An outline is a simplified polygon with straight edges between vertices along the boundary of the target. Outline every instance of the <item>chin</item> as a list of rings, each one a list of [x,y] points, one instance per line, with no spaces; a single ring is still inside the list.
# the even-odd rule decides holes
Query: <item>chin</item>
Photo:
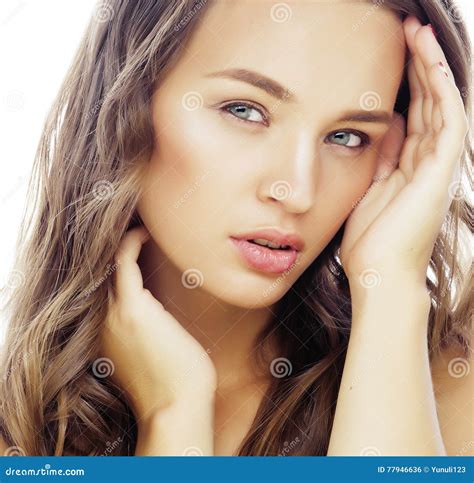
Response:
[[[229,276],[223,277],[222,282],[216,287],[210,287],[206,289],[217,298],[228,304],[242,308],[253,309],[269,307],[279,301],[286,293],[290,288],[292,284],[287,276],[275,274],[270,278],[268,274],[250,273],[250,276]]]

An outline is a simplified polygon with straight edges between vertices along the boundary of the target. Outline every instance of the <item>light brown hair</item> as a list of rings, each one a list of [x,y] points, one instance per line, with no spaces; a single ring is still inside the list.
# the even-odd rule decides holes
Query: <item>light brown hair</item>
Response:
[[[112,282],[113,256],[126,230],[140,222],[135,213],[142,171],[153,149],[154,137],[150,112],[151,96],[179,55],[210,2],[187,0],[147,1],[116,0],[108,3],[110,19],[92,19],[44,127],[29,188],[30,201],[20,234],[16,270],[22,274],[22,283],[11,295],[8,308],[9,325],[2,358],[0,428],[8,444],[17,446],[27,455],[100,455],[113,445],[109,454],[133,455],[137,428],[135,418],[121,392],[108,378],[96,377],[91,365],[100,356],[98,342]],[[261,335],[257,349],[261,350],[270,333],[278,337],[281,355],[291,360],[292,372],[287,377],[276,378],[263,400],[250,431],[240,447],[239,455],[278,455],[291,445],[290,455],[326,455],[351,326],[351,302],[347,279],[337,258],[343,227],[279,302],[277,316]],[[465,235],[472,232],[472,208],[466,196],[455,196],[431,257],[432,275],[426,278],[431,298],[428,339],[431,358],[446,348],[456,346],[466,356],[471,349],[472,289],[471,266],[465,266]],[[409,13],[434,26],[463,98],[469,120],[471,93],[471,48],[464,23],[451,0],[387,0],[373,3],[395,11],[402,19]],[[410,98],[406,76],[400,86],[395,110],[407,116]],[[472,187],[472,146],[467,138],[462,160],[462,173]],[[288,325],[306,345],[302,347],[285,333]]]

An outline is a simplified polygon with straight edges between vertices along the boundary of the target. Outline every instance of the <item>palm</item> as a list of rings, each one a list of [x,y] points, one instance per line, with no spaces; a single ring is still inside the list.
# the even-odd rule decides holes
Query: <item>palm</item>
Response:
[[[441,49],[433,40],[426,28],[420,31],[415,40],[415,34],[420,28],[416,19],[409,18],[404,26],[412,57],[408,70],[411,99],[408,117],[407,135],[404,118],[395,113],[394,121],[383,141],[379,154],[377,177],[362,201],[353,211],[346,222],[340,255],[344,269],[349,275],[360,275],[364,270],[375,268],[413,270],[426,273],[433,246],[452,199],[450,188],[459,175],[459,161],[463,143],[461,136],[465,135],[462,116],[464,110],[456,86],[439,75],[437,64]],[[432,91],[429,102],[422,94],[429,87]],[[455,95],[459,96],[454,100],[443,100],[442,95]],[[422,56],[418,48],[424,46]]]

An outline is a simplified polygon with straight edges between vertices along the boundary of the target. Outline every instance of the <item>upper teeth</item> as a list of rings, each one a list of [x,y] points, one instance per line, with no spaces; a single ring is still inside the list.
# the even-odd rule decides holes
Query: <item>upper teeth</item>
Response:
[[[264,239],[254,239],[250,241],[252,241],[257,244],[264,246],[267,246],[271,248],[277,248],[275,249],[282,248],[287,248],[290,246],[286,245],[280,245],[269,241]]]

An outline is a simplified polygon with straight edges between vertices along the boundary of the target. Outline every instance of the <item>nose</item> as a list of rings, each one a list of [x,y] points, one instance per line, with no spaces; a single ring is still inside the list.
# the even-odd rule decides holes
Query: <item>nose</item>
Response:
[[[300,132],[292,136],[288,134],[280,143],[273,147],[265,163],[265,171],[259,186],[258,197],[262,202],[278,202],[282,204],[286,211],[297,214],[306,212],[312,207],[315,197],[318,166],[314,136],[306,132]]]

